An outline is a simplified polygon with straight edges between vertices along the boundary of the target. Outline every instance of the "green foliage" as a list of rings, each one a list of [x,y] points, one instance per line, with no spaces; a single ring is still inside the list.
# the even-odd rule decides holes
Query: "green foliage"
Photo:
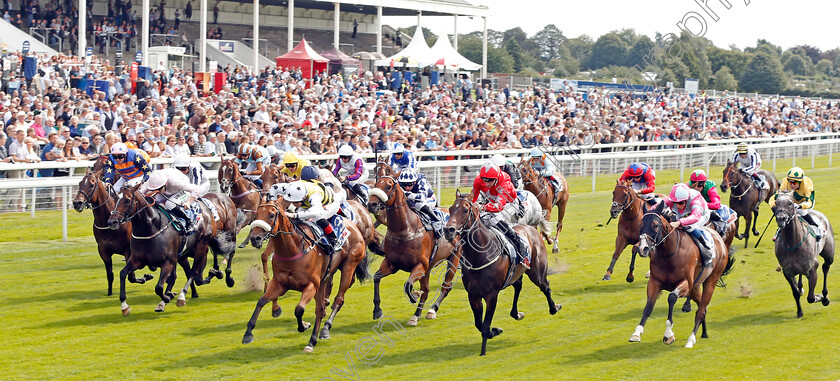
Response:
[[[511,73],[514,71],[513,60],[506,50],[494,47],[488,44],[487,61],[487,69],[489,73]],[[476,63],[482,63],[482,40],[471,35],[463,36],[459,41],[458,51],[466,58]]]
[[[553,24],[549,24],[540,31],[534,35],[533,39],[539,48],[539,58],[546,62],[568,56],[568,48],[564,46],[566,38],[560,30]],[[565,48],[566,55],[561,51],[561,47]]]
[[[656,45],[646,36],[642,35],[634,42],[627,55],[627,59],[625,65],[631,67],[638,66],[639,68],[643,68],[649,65],[650,60],[656,49]]]
[[[751,54],[731,49],[723,49],[716,47],[713,45],[706,46],[706,54],[710,63],[710,70],[715,73],[725,66],[729,68],[735,77],[739,77],[742,73],[744,68],[751,58]]]
[[[822,59],[817,62],[815,69],[818,72],[827,75],[831,75],[833,70],[833,62],[827,59]]]
[[[584,67],[588,69],[596,69],[612,65],[623,65],[627,60],[627,53],[629,48],[627,44],[618,34],[612,32],[604,35],[599,38],[592,47],[592,51],[588,58],[585,62]]]
[[[713,88],[717,90],[730,90],[734,91],[738,90],[737,82],[734,76],[728,67],[722,66],[715,74],[713,82]]]
[[[793,54],[787,58],[786,62],[784,65],[784,70],[791,73],[798,75],[806,75],[810,73],[810,63],[808,59],[802,56],[797,54]]]
[[[777,94],[784,90],[786,85],[784,74],[781,63],[778,58],[764,51],[759,51],[748,63],[739,81],[739,87],[741,91],[752,92],[756,92],[768,94]]]

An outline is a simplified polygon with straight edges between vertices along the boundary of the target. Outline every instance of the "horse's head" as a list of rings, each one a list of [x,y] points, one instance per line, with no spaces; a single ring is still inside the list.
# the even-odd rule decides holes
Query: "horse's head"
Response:
[[[389,176],[393,176],[393,171],[391,167],[387,162],[384,157],[378,157],[376,165],[374,170],[375,178],[377,179],[381,177]]]
[[[370,191],[370,197],[368,203],[368,210],[374,214],[378,214],[386,207],[394,207],[394,205],[401,205],[404,201],[404,195],[403,191],[394,178],[389,176],[385,176],[378,179],[373,187]]]
[[[799,205],[795,203],[792,191],[781,191],[776,197],[774,212],[777,224],[779,228],[782,228],[795,219],[796,215],[796,210],[799,209]]]
[[[263,172],[260,176],[260,180],[262,181],[262,188],[263,194],[273,185],[279,182],[280,174],[279,168],[275,164],[270,164]]]
[[[723,180],[721,181],[720,188],[722,192],[726,192],[730,188],[737,185],[740,181],[740,177],[741,171],[739,168],[739,164],[736,162],[729,161],[725,167],[723,171]]]
[[[118,199],[115,207],[108,220],[108,227],[113,230],[118,229],[120,225],[128,221],[144,207],[148,205],[144,196],[139,193],[140,184],[130,187],[124,186],[118,194]]]
[[[612,219],[618,218],[621,213],[622,212],[630,207],[636,198],[636,193],[632,189],[629,181],[622,181],[618,180],[613,192],[612,203],[610,209],[610,214]]]
[[[102,172],[105,168],[109,160],[107,155],[100,155],[96,160],[90,170],[91,173],[98,177],[102,175]]]
[[[530,164],[530,160],[525,159],[520,162],[518,166],[521,175],[524,182],[531,183],[535,182],[539,180],[538,174]]]
[[[229,193],[232,185],[237,179],[239,176],[239,171],[235,161],[222,158],[221,165],[218,171],[218,178],[220,189],[223,193]]]
[[[87,208],[91,208],[94,203],[99,206],[107,200],[101,200],[102,196],[107,197],[107,193],[105,193],[105,186],[97,176],[88,169],[79,184],[79,188],[76,195],[73,200],[73,207],[77,212],[81,212]]]
[[[456,190],[456,199],[453,204],[449,209],[450,217],[445,226],[444,231],[444,235],[447,240],[451,242],[458,236],[460,236],[464,231],[468,231],[476,222],[479,217],[479,211],[477,206],[471,202],[468,195],[462,195],[459,190]]]
[[[649,257],[653,251],[665,238],[672,230],[669,223],[675,216],[664,208],[664,203],[660,203],[644,214],[640,231],[639,252],[640,257]]]
[[[248,238],[254,248],[261,248],[262,244],[270,238],[278,234],[280,227],[280,221],[286,219],[283,208],[280,200],[261,204],[257,209],[255,218],[250,227],[251,229]]]

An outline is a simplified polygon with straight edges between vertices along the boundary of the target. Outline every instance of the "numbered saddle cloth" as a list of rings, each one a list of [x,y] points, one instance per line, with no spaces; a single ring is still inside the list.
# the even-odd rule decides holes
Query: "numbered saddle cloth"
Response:
[[[337,236],[339,241],[338,246],[342,246],[346,243],[347,237],[349,237],[350,232],[345,226],[343,216],[335,215],[327,219]],[[302,223],[310,228],[317,240],[317,243],[324,246],[330,246],[329,241],[322,229],[310,220],[303,220]]]
[[[213,217],[215,221],[219,221],[220,220],[220,216],[216,207],[213,203],[205,198],[200,198],[200,202],[201,200],[208,208],[210,210]]]

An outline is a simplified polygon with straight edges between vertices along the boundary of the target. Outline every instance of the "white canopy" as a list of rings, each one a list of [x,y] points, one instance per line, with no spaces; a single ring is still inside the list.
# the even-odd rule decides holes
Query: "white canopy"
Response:
[[[445,33],[441,33],[431,50],[432,52],[432,56],[436,58],[432,63],[432,65],[447,67],[453,67],[462,70],[476,70],[481,69],[481,65],[478,64],[469,60],[458,52],[449,41],[449,36]]]
[[[395,67],[401,67],[403,64],[399,62],[407,62],[406,67],[424,67],[433,64],[437,58],[433,56],[431,50],[426,42],[422,32],[422,28],[418,25],[413,37],[411,41],[407,47],[398,53],[383,60],[376,60],[376,66],[390,66],[392,61],[395,63]]]

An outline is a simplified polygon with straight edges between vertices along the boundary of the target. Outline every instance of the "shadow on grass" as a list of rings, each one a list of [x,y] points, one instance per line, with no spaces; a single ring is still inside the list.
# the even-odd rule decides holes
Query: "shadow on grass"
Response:
[[[93,326],[98,327],[107,324],[136,324],[137,322],[153,320],[163,318],[167,315],[187,313],[189,312],[183,309],[177,309],[173,303],[168,304],[165,312],[159,313],[154,311],[156,304],[142,305],[137,304],[133,306],[131,315],[127,317],[123,317],[119,309],[119,304],[115,304],[112,312],[95,315],[89,315],[68,319],[48,322],[38,326],[31,327],[31,329],[54,329],[58,327],[76,327]]]
[[[715,317],[709,317],[706,322],[722,329],[741,328],[745,326],[766,325],[774,325],[799,320],[795,317],[796,313],[795,305],[791,302],[792,306],[788,309],[765,313],[756,313],[752,314],[735,316],[727,320],[716,324],[712,322]]]
[[[642,288],[646,287],[647,281],[644,277],[644,273],[646,270],[640,272],[638,268],[635,273],[636,275],[636,281],[632,284],[628,284],[622,276],[619,280],[615,277],[610,281],[596,281],[590,282],[584,281],[576,287],[557,290],[566,295],[579,295],[584,294],[588,295],[597,294],[613,294],[623,292],[634,288],[638,288],[637,283],[642,285]],[[639,278],[641,274],[641,280]]]
[[[29,295],[22,297],[10,297],[4,300],[6,303],[13,304],[29,303],[48,302],[67,300],[77,300],[81,301],[90,300],[97,300],[110,297],[105,296],[107,292],[107,285],[102,290],[90,291],[62,291],[49,294],[33,295]],[[119,305],[119,301],[116,299],[115,305]]]
[[[634,343],[624,342],[611,347],[601,349],[577,355],[569,356],[563,363],[570,365],[583,365],[591,363],[609,362],[613,361],[629,359],[649,359],[669,352],[656,349],[660,346],[664,346],[661,342],[661,336],[651,334],[647,337],[643,337],[643,340],[648,340],[648,343]]]
[[[398,365],[414,363],[430,363],[461,359],[473,356],[478,358],[481,348],[481,334],[476,330],[474,334],[470,335],[474,342],[468,343],[451,344],[434,348],[435,349],[425,348],[418,349],[411,351],[401,351],[398,353],[385,354],[379,364],[390,365]],[[505,336],[500,336],[487,341],[487,354],[492,355],[494,351],[500,351],[512,346],[522,344],[513,340],[505,339]],[[395,347],[399,347],[403,348],[416,346],[418,344],[405,341],[395,340]],[[391,348],[385,348],[386,351]]]
[[[174,369],[197,368],[204,368],[209,365],[218,366],[224,366],[224,364],[233,364],[237,366],[244,364],[252,363],[279,362],[292,355],[303,355],[302,349],[307,344],[308,337],[302,338],[296,343],[278,348],[274,347],[268,348],[261,346],[237,344],[236,348],[222,352],[203,355],[186,358],[179,358],[175,359],[171,362],[164,363],[151,369],[161,372],[170,372]],[[277,337],[264,339],[277,341]],[[237,340],[241,340],[241,336],[238,336]]]

